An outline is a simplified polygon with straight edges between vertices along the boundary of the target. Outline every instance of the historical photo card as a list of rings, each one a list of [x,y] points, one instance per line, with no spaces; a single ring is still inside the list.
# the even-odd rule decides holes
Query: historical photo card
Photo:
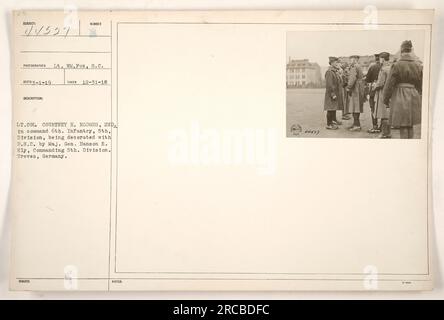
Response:
[[[169,291],[173,290],[238,291],[333,290],[429,290],[433,287],[429,221],[431,217],[431,175],[429,83],[433,11],[378,11],[378,22],[370,28],[364,24],[366,13],[353,11],[80,11],[73,17],[62,11],[28,11],[13,12],[13,151],[10,202],[13,230],[10,281],[11,290]]]

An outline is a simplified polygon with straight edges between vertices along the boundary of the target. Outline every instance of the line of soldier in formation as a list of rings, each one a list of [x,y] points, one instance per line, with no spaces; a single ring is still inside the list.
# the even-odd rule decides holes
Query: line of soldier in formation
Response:
[[[353,124],[346,129],[353,132],[361,131],[360,115],[363,111],[364,102],[368,100],[370,105],[372,120],[372,128],[368,130],[369,133],[380,134],[380,138],[391,138],[391,128],[399,128],[401,139],[413,138],[413,126],[421,122],[422,67],[412,53],[412,42],[407,40],[402,42],[399,59],[393,63],[390,62],[390,54],[386,52],[375,54],[375,62],[369,68],[365,77],[359,63],[359,55],[350,55],[350,63],[342,62],[336,57],[329,57],[330,66],[325,74],[326,88],[324,103],[327,120],[327,130],[337,130],[342,123],[337,118],[336,111],[342,111],[342,120],[349,120],[352,114]]]

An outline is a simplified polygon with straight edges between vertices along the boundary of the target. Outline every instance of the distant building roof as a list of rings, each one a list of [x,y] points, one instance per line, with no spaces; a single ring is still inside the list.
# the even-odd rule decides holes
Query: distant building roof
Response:
[[[314,62],[309,62],[309,60],[307,59],[292,59],[290,58],[287,64],[287,68],[319,68],[319,67],[318,63]]]

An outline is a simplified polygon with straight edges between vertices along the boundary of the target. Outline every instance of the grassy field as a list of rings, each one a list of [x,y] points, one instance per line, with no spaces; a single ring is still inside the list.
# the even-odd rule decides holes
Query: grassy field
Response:
[[[369,138],[371,139],[378,138],[379,134],[371,134],[366,131],[372,127],[370,109],[368,101],[364,103],[364,112],[360,117],[362,130],[359,132],[349,132],[346,128],[352,125],[353,120],[341,120],[342,113],[337,111],[337,118],[344,123],[336,130],[326,130],[326,115],[323,106],[324,101],[325,89],[287,89],[286,98],[286,117],[287,137],[305,137],[338,138]],[[414,134],[415,138],[420,138],[420,125],[414,127]],[[297,126],[299,134],[295,136],[291,134],[291,126]],[[392,138],[399,138],[399,130],[392,130]]]

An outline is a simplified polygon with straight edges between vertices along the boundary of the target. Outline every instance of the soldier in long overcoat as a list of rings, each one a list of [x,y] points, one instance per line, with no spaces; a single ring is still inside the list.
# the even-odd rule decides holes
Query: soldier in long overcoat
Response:
[[[380,57],[379,54],[374,54],[375,62],[370,65],[368,69],[367,73],[365,77],[365,82],[367,83],[369,90],[369,103],[371,111],[372,123],[372,128],[367,132],[372,133],[376,133],[380,132],[378,126],[375,110],[376,102],[375,97],[376,95],[375,86],[381,67]]]
[[[338,65],[338,58],[334,57],[329,57],[329,62],[330,66],[327,70],[325,74],[326,89],[325,93],[324,102],[324,110],[328,112],[326,113],[327,121],[327,129],[332,130],[336,130],[341,122],[337,120],[336,115],[336,111],[343,110],[344,106],[343,102],[342,81],[341,77],[337,71]]]
[[[348,129],[351,131],[360,131],[361,127],[359,118],[361,113],[363,113],[364,93],[363,72],[358,62],[360,56],[354,55],[350,57],[351,66],[350,67],[348,81],[346,88],[349,98],[349,105],[348,109],[353,115],[353,125]]]
[[[349,101],[349,97],[347,93],[346,88],[348,82],[349,70],[349,65],[347,62],[343,62],[342,64],[341,62],[342,75],[341,73],[342,79],[342,87],[344,110],[343,109],[342,119],[345,120],[350,120]]]
[[[380,138],[391,138],[390,127],[388,122],[389,116],[389,106],[384,103],[383,90],[385,86],[390,70],[390,64],[389,60],[390,58],[390,54],[386,52],[380,53],[381,67],[376,81],[375,88],[375,102],[374,113],[376,119],[381,119],[381,125],[382,133]]]
[[[402,139],[413,138],[413,125],[421,123],[421,103],[422,81],[422,67],[411,54],[413,46],[411,40],[406,40],[401,45],[401,55],[399,60],[392,65],[388,77],[383,93],[384,98],[383,102],[390,107],[390,125],[396,127],[400,127],[400,134]]]

